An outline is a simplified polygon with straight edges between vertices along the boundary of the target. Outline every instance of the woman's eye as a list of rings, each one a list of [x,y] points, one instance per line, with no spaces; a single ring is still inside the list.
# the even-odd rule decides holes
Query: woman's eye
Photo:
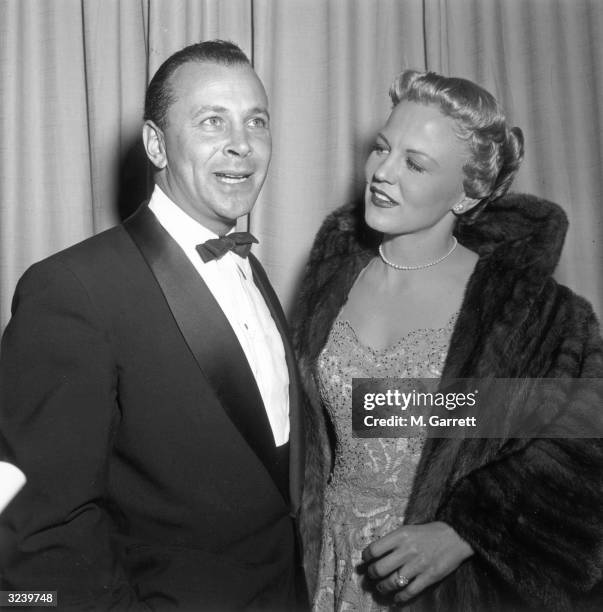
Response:
[[[372,151],[377,153],[378,155],[382,155],[388,152],[387,148],[383,145],[379,143],[375,143],[372,148]]]
[[[417,163],[411,158],[407,158],[406,160],[406,164],[409,169],[414,172],[422,173],[425,172],[425,168],[424,168]]]

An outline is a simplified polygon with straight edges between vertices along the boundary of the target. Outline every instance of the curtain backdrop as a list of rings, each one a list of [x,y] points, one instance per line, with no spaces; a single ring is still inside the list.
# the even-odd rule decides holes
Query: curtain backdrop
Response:
[[[257,251],[286,307],[291,305],[301,269],[317,229],[325,215],[361,192],[367,146],[389,112],[388,87],[395,74],[409,66],[477,80],[501,99],[511,122],[525,130],[527,155],[514,187],[561,203],[570,217],[570,231],[557,277],[593,302],[600,316],[603,312],[603,225],[602,196],[603,86],[603,1],[589,0],[0,0],[0,328],[8,322],[10,301],[17,279],[31,263],[112,225],[132,211],[149,192],[149,175],[139,138],[145,85],[168,54],[191,42],[218,37],[234,40],[250,55],[270,97],[274,146],[269,178],[248,223],[261,241]]]

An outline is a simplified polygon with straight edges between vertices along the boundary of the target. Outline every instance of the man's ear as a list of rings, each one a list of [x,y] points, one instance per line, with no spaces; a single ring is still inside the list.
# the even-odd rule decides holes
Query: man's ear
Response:
[[[471,198],[465,195],[464,195],[460,201],[452,207],[452,211],[457,215],[463,214],[470,210],[478,204],[482,200],[474,198]]]
[[[147,156],[154,166],[159,169],[165,168],[167,164],[167,156],[163,132],[152,120],[145,120],[142,130],[142,138]]]

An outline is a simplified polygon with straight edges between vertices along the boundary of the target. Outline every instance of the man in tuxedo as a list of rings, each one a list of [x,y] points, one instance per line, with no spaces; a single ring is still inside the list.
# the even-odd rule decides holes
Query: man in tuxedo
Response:
[[[29,481],[3,515],[7,549],[3,553],[4,589],[58,590],[58,608],[108,610],[232,610],[236,609],[293,610],[305,597],[299,583],[296,517],[301,492],[303,453],[297,374],[280,304],[259,262],[248,251],[255,239],[247,232],[233,232],[236,220],[251,211],[265,178],[271,153],[268,105],[264,88],[243,52],[230,42],[210,41],[185,48],[171,56],[158,70],[147,89],[143,141],[156,175],[151,199],[122,224],[32,266],[19,281],[13,304],[13,315],[3,338],[0,369],[2,429],[15,460]]]

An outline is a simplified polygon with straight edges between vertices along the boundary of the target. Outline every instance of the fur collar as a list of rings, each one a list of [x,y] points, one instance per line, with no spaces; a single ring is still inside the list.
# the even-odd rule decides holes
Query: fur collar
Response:
[[[456,234],[461,243],[481,256],[478,266],[469,284],[467,294],[478,286],[482,288],[489,277],[506,277],[502,285],[489,284],[492,293],[488,301],[492,306],[507,304],[512,295],[504,294],[504,289],[516,284],[508,276],[519,281],[525,291],[521,291],[525,309],[553,272],[558,262],[568,225],[566,215],[558,205],[529,195],[509,194],[489,205],[472,224],[459,222]],[[376,253],[381,236],[367,227],[363,218],[363,206],[349,204],[338,209],[328,216],[318,233],[307,265],[303,287],[294,316],[294,342],[302,359],[314,360],[324,344],[333,319],[341,307],[358,273]]]

